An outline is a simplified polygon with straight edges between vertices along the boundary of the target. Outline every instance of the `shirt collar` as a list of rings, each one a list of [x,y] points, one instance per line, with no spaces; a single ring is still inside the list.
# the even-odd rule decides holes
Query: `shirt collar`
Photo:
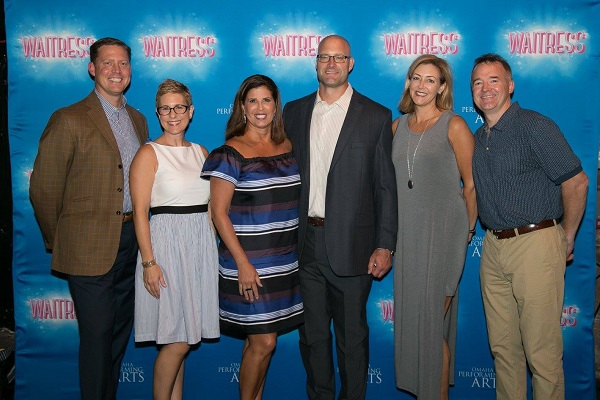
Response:
[[[122,97],[122,105],[120,108],[116,107],[113,105],[106,99],[95,89],[94,91],[99,99],[103,108],[106,113],[111,113],[124,109],[127,102],[126,98],[123,94]]]
[[[330,105],[330,107],[336,105],[346,112],[347,112],[353,94],[353,90],[352,86],[348,82],[348,86],[342,96]],[[325,101],[321,99],[318,90],[316,94],[315,106],[318,104],[329,105]]]
[[[514,117],[519,111],[521,109],[518,102],[513,102],[510,106],[504,113],[500,118],[496,124],[491,128],[499,131],[503,131],[507,126],[509,124],[513,121]],[[487,122],[485,126],[487,127]]]

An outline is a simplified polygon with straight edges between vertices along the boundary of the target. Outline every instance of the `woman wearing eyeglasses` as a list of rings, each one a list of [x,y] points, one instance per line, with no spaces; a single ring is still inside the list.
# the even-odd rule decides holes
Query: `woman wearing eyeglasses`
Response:
[[[298,206],[300,191],[300,178],[297,163],[291,152],[291,144],[284,131],[279,90],[271,79],[263,75],[253,75],[243,81],[234,99],[233,110],[226,127],[226,144],[211,152],[203,168],[202,176],[210,179],[212,216],[221,239],[219,246],[219,290],[221,329],[223,333],[245,337],[239,376],[240,398],[244,400],[261,399],[268,366],[277,341],[277,332],[293,329],[303,321],[303,305],[300,293],[297,251]]]
[[[218,301],[218,258],[215,238],[208,213],[209,183],[200,178],[200,173],[208,152],[204,147],[186,140],[184,136],[194,112],[190,90],[181,83],[168,79],[159,85],[156,97],[156,112],[164,133],[154,141],[142,146],[133,160],[130,175],[130,184],[139,252],[136,278],[134,331],[136,342],[155,341],[160,347],[154,366],[153,399],[182,399],[184,359],[191,345],[198,343],[203,338],[215,338],[219,336]]]

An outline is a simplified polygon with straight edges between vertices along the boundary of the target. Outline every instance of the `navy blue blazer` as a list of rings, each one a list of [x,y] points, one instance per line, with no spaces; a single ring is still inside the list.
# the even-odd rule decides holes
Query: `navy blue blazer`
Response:
[[[327,180],[325,212],[326,249],[332,270],[339,276],[355,276],[367,274],[369,258],[377,247],[395,251],[397,235],[397,195],[395,173],[391,158],[392,139],[391,120],[391,110],[354,91],[335,149]],[[302,181],[299,210],[298,253],[302,255],[307,224],[310,181],[310,125],[316,96],[315,92],[307,96],[287,103],[283,112],[286,132],[293,145],[293,151],[298,163]]]

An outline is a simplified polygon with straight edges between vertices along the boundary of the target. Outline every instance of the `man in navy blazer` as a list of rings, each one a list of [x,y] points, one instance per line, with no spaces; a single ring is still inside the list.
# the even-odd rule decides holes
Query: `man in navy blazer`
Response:
[[[305,312],[305,323],[300,329],[300,351],[307,374],[307,391],[310,399],[335,399],[335,384],[330,324],[333,319],[341,384],[339,399],[365,399],[369,349],[369,329],[367,324],[366,305],[373,278],[381,278],[390,270],[396,244],[397,226],[397,198],[394,170],[391,158],[391,111],[354,90],[348,82],[348,76],[354,65],[349,42],[341,36],[332,35],[324,38],[319,45],[316,68],[319,85],[318,91],[286,105],[283,113],[286,131],[293,145],[293,151],[299,165],[302,183],[299,211],[299,244],[300,280]]]

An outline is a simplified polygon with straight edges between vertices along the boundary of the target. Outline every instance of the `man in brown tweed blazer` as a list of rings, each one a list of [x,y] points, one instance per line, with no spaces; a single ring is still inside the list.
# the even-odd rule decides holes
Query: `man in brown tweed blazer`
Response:
[[[90,46],[90,61],[88,71],[95,81],[95,90],[80,102],[54,112],[41,136],[30,182],[30,196],[47,248],[52,251],[51,269],[66,275],[77,315],[80,339],[79,354],[79,379],[82,399],[115,399],[121,363],[132,328],[134,304],[134,281],[137,245],[132,219],[128,180],[129,166],[137,150],[148,138],[147,122],[143,115],[127,104],[123,94],[129,85],[131,76],[131,50],[124,42],[111,38],[102,38]]]

